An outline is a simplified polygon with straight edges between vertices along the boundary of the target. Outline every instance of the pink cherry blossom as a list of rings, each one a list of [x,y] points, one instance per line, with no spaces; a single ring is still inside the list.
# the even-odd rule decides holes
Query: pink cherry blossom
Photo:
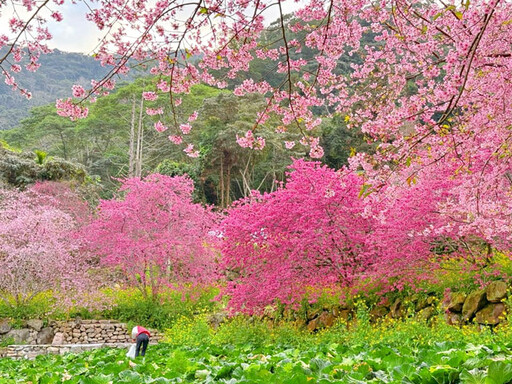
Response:
[[[184,151],[187,155],[188,156],[192,158],[195,158],[199,157],[199,152],[198,150],[194,150],[194,145],[192,144],[188,144]]]
[[[180,124],[180,127],[179,127],[183,134],[186,135],[190,133],[192,126],[188,123],[184,124]]]
[[[152,116],[159,115],[163,114],[163,108],[161,107],[157,108],[146,108],[146,114]]]
[[[188,121],[191,122],[195,121],[196,120],[198,116],[198,112],[196,111],[195,111],[188,117]]]
[[[86,95],[86,91],[85,90],[82,86],[78,85],[73,85],[72,90],[73,92],[73,96],[77,98],[81,98],[85,96]]]
[[[145,100],[152,101],[156,100],[158,97],[158,95],[154,92],[143,92],[143,94],[142,95]]]
[[[169,137],[167,138],[172,142],[177,145],[181,144],[183,141],[183,140],[182,136],[174,135],[167,136]]]
[[[129,282],[147,296],[149,291],[154,299],[166,287],[185,291],[187,286],[211,283],[216,276],[216,254],[208,243],[214,240],[207,235],[217,218],[210,208],[192,202],[193,181],[185,176],[170,177],[153,173],[142,180],[137,178],[123,180],[120,191],[124,192],[121,198],[101,201],[98,216],[83,232],[91,254],[101,255],[101,263],[122,273]]]
[[[154,126],[155,130],[161,133],[162,132],[166,131],[168,128],[168,127],[164,125],[161,121],[159,121],[154,124]]]

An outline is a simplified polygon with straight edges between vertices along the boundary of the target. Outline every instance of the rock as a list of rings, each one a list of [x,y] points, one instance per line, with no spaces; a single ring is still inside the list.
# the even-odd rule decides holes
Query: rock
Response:
[[[60,345],[65,344],[64,334],[61,332],[57,332],[54,336],[51,344],[54,345]]]
[[[486,296],[488,301],[493,303],[497,303],[499,302],[506,297],[507,291],[507,284],[503,281],[493,281],[487,286],[486,291]]]
[[[461,314],[449,312],[446,312],[445,315],[445,319],[448,325],[460,325],[462,321],[462,317]]]
[[[420,320],[427,321],[429,320],[435,315],[436,311],[434,307],[427,307],[418,312],[417,316]]]
[[[369,314],[372,321],[375,321],[387,315],[389,311],[386,307],[382,306],[375,306],[370,310]]]
[[[4,320],[0,320],[0,334],[5,334],[9,332],[12,328],[12,327],[7,319],[2,319]]]
[[[331,312],[327,311],[323,311],[319,316],[314,319],[310,320],[307,325],[308,330],[310,331],[314,331],[323,328],[332,326],[336,320],[336,318]]]
[[[310,332],[316,331],[314,330],[318,329],[318,318],[308,321],[307,328]]]
[[[336,319],[333,314],[332,314],[329,312],[324,312],[319,316],[318,321],[319,319],[319,324],[323,327],[331,327],[334,323]]]
[[[37,344],[52,344],[54,337],[54,333],[52,328],[50,327],[45,327],[38,332],[36,340],[37,340]]]
[[[466,295],[460,292],[452,292],[450,298],[450,302],[448,305],[447,309],[451,311],[452,312],[461,312],[465,301],[466,299]]]
[[[43,321],[38,319],[31,319],[27,321],[27,325],[28,327],[33,329],[38,332],[43,328]]]
[[[352,318],[353,314],[353,311],[350,309],[344,309],[340,310],[339,314],[337,317],[344,320],[346,322],[348,322],[349,319]]]
[[[70,352],[70,348],[64,347],[66,348],[60,348],[59,352],[61,356],[62,355],[63,355]]]
[[[419,297],[416,302],[415,308],[418,312],[428,307],[427,298],[425,297]]]
[[[30,330],[27,328],[23,328],[25,329],[13,329],[7,333],[5,337],[8,339],[11,338],[14,340],[14,344],[22,344],[26,343],[28,339],[30,334]]]
[[[316,309],[307,313],[307,316],[308,320],[311,320],[316,318],[321,314],[322,310],[318,309]]]
[[[486,303],[486,294],[485,290],[479,290],[473,292],[468,295],[464,303],[462,310],[462,317],[464,321],[468,321],[472,319],[476,312],[483,308]]]
[[[51,354],[59,354],[59,348],[55,347],[49,347],[47,350],[48,353]]]
[[[218,312],[211,315],[208,319],[208,323],[212,328],[216,330],[220,325],[226,321],[227,315],[227,314],[222,312]]]
[[[402,303],[401,299],[397,298],[399,299],[396,299],[392,306],[391,305],[390,311],[392,318],[399,318],[404,317],[405,313]]]
[[[475,320],[478,324],[494,325],[498,324],[502,319],[505,309],[505,305],[502,303],[493,303],[488,305],[476,313]]]

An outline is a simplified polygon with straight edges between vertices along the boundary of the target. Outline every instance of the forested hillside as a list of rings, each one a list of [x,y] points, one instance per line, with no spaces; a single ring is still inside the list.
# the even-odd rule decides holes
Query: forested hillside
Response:
[[[50,103],[54,103],[57,98],[69,97],[71,93],[71,88],[73,84],[89,85],[91,79],[103,76],[107,69],[102,67],[93,57],[75,53],[69,53],[56,50],[52,53],[42,56],[40,60],[41,66],[39,70],[35,72],[23,71],[17,78],[22,86],[32,91],[32,98],[28,100],[16,92],[12,92],[7,84],[0,82],[0,130],[10,129],[16,126],[24,117],[28,116],[31,108]]]

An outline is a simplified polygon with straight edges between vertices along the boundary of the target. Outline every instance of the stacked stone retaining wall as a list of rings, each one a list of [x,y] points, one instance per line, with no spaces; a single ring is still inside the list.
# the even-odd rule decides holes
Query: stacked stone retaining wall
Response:
[[[459,292],[451,292],[444,300],[434,295],[423,296],[413,295],[407,298],[398,298],[393,301],[373,306],[369,314],[373,322],[388,316],[395,319],[413,316],[423,321],[430,321],[436,314],[443,313],[447,324],[459,326],[464,324],[475,323],[481,326],[495,326],[507,320],[506,313],[511,310],[507,306],[506,301],[511,287],[509,282],[501,281],[493,281],[484,288],[467,293]],[[323,328],[329,327],[341,318],[346,321],[357,318],[353,307],[346,308],[340,307],[338,308],[325,308],[308,313],[305,324],[310,331],[316,331]],[[273,313],[267,313],[267,317],[272,318]]]
[[[123,348],[128,349],[131,343],[98,343],[96,344],[81,344],[73,345],[75,344],[55,345],[11,345],[5,348],[0,349],[0,357],[6,357],[16,359],[32,359],[39,355],[51,354],[79,353],[84,351],[106,347],[113,348]]]
[[[9,324],[9,320],[0,320],[0,339],[11,340],[14,344],[39,345],[93,344],[118,343],[127,343],[131,342],[131,336],[126,324],[112,320],[85,320],[63,321],[53,321],[46,325],[40,320],[28,320],[23,328],[19,329],[13,329]],[[162,339],[162,334],[155,330],[150,330],[152,335],[151,340],[157,342]]]

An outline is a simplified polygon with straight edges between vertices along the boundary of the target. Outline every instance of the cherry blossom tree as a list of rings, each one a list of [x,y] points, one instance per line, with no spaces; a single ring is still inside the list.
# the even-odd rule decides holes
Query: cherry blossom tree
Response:
[[[239,272],[239,277],[227,283],[227,292],[231,297],[230,306],[234,309],[250,312],[260,310],[277,299],[284,304],[297,304],[303,297],[308,286],[349,286],[369,263],[364,249],[365,239],[371,233],[373,220],[371,216],[364,216],[365,201],[358,197],[363,180],[352,172],[342,178],[333,170],[316,163],[309,163],[299,160],[292,165],[294,172],[290,173],[286,186],[273,193],[253,196],[233,207],[223,223],[223,239],[221,243],[224,267],[228,270]]]
[[[510,143],[510,115],[506,107],[510,102],[511,30],[510,16],[512,5],[502,0],[478,0],[461,2],[384,0],[377,3],[364,0],[311,0],[294,6],[293,18],[284,17],[286,2],[270,0],[233,1],[197,1],[167,0],[154,2],[135,0],[91,1],[88,17],[105,33],[94,56],[112,70],[105,78],[93,81],[89,90],[74,85],[72,92],[75,99],[59,100],[57,104],[60,114],[76,118],[87,116],[87,107],[82,101],[100,96],[114,87],[114,76],[129,72],[132,61],[150,65],[150,71],[161,79],[153,91],[145,91],[143,96],[148,102],[166,95],[173,113],[181,101],[179,94],[189,92],[191,85],[202,82],[222,88],[234,79],[238,85],[234,94],[260,93],[266,96],[267,104],[255,119],[253,128],[237,140],[241,146],[260,148],[264,143],[257,130],[273,114],[281,117],[283,140],[288,130],[301,131],[303,145],[310,148],[310,157],[322,157],[323,151],[314,133],[321,120],[313,111],[323,108],[326,114],[340,113],[352,127],[357,127],[380,144],[377,155],[363,161],[393,162],[394,166],[379,170],[381,178],[395,172],[398,165],[422,164],[423,168],[447,157],[458,163],[457,172],[466,176],[468,186],[478,184],[477,193],[483,194],[492,178],[512,180],[508,150]],[[0,36],[0,48],[4,48],[0,63],[6,83],[20,90],[14,78],[21,68],[23,57],[29,55],[26,70],[36,70],[39,55],[49,51],[46,43],[51,37],[46,25],[48,18],[59,21],[63,18],[59,10],[64,0],[45,1],[27,0],[20,4],[10,1],[0,3],[0,10],[8,6],[25,12],[14,12],[9,21],[10,33]],[[199,156],[197,151],[187,138],[197,116],[193,113],[186,124],[176,120],[176,113],[167,122],[163,115],[154,127],[159,131],[167,131],[173,143],[179,143],[190,156]],[[257,81],[247,76],[250,63],[257,59],[265,62],[283,75],[281,84],[272,85],[264,79]],[[280,38],[270,43],[262,38],[269,20],[276,18]],[[316,53],[308,60],[301,58],[301,52],[306,49]],[[349,70],[340,70],[350,57],[354,58]]]
[[[58,208],[59,202],[47,195],[41,194],[34,190],[23,192],[2,189],[0,195],[0,297],[6,304],[23,305],[27,303],[36,295],[50,290],[58,298],[61,305],[69,305],[78,304],[87,305],[87,301],[92,295],[89,270],[93,267],[80,251],[81,239],[75,235],[78,227],[72,215]]]
[[[79,184],[74,186],[65,182],[44,181],[35,183],[31,189],[43,198],[45,197],[49,197],[55,207],[67,214],[70,215],[79,228],[89,223],[92,218],[92,211],[87,201],[79,195],[79,193],[75,190],[80,188]],[[86,190],[88,194],[92,195],[91,190]]]
[[[310,288],[319,292],[325,288],[338,293],[340,288],[371,289],[384,292],[421,287],[421,281],[432,281],[440,259],[465,257],[476,266],[482,267],[490,263],[488,254],[475,254],[468,244],[477,239],[499,249],[510,249],[512,237],[498,217],[512,212],[509,198],[506,205],[494,195],[482,197],[480,204],[488,213],[477,218],[470,213],[472,208],[459,205],[461,180],[450,177],[454,169],[438,166],[435,172],[418,171],[417,178],[408,185],[399,184],[401,177],[397,177],[389,186],[381,187],[379,193],[371,193],[364,173],[355,173],[347,169],[336,171],[316,163],[299,160],[294,162],[287,184],[274,193],[254,196],[233,206],[223,224],[223,240],[220,244],[223,256],[223,268],[232,272],[224,293],[230,296],[230,308],[236,311],[257,312],[277,302],[291,306],[297,305],[305,296],[314,301]],[[438,244],[450,244],[450,249],[434,250]]]
[[[190,178],[183,176],[170,177],[158,174],[152,174],[143,179],[134,178],[123,180],[118,198],[113,200],[102,200],[99,205],[98,216],[84,231],[84,237],[88,239],[90,251],[100,257],[103,265],[119,269],[131,285],[137,287],[145,298],[156,299],[164,287],[184,289],[188,286],[213,282],[215,278],[216,264],[216,254],[211,245],[215,238],[210,232],[217,217],[209,208],[192,202],[193,183]]]
[[[231,78],[242,80],[254,59],[265,60],[283,75],[283,82],[277,86],[247,78],[234,91],[239,95],[255,92],[267,95],[267,106],[255,119],[255,128],[246,134],[245,146],[261,145],[256,129],[272,114],[281,115],[284,126],[293,126],[304,134],[303,143],[311,148],[311,156],[321,157],[322,151],[311,132],[320,122],[311,109],[323,106],[329,112],[347,115],[352,125],[361,126],[365,132],[383,142],[383,157],[400,159],[418,148],[441,144],[442,149],[435,156],[472,149],[469,153],[474,155],[478,146],[462,148],[473,136],[484,142],[491,139],[493,151],[501,152],[509,139],[507,133],[508,117],[503,108],[510,96],[508,89],[510,59],[510,4],[502,0],[479,0],[457,3],[451,2],[393,0],[376,3],[365,0],[313,0],[294,6],[293,18],[284,18],[286,1],[256,0],[243,2],[211,0],[207,1],[116,1],[98,0],[90,2],[89,18],[105,33],[96,53],[96,58],[113,69],[107,77],[93,82],[90,91],[78,86],[73,87],[73,95],[79,102],[88,97],[100,95],[114,86],[114,76],[130,71],[129,59],[145,63],[155,60],[151,72],[162,77],[155,90],[144,94],[146,100],[154,100],[163,93],[169,96],[172,109],[180,105],[179,93],[188,92],[191,85],[202,81],[223,88]],[[27,70],[36,70],[39,55],[49,51],[46,42],[52,38],[45,23],[49,19],[60,21],[62,0],[47,1],[26,0],[20,5],[11,1],[3,2],[0,7],[20,8],[25,11],[13,13],[9,21],[10,33],[1,36],[0,43],[6,50],[0,61],[6,82],[19,90],[14,76],[20,71],[23,57],[28,54]],[[68,99],[57,102],[61,114],[77,118],[87,115],[87,108]],[[281,41],[265,43],[260,38],[269,20],[276,18]],[[189,130],[171,118],[170,124],[156,123],[159,131],[174,125],[174,142],[178,142],[175,135],[186,136]],[[351,55],[357,59],[348,72],[339,70],[340,64]],[[303,48],[316,52],[310,61],[299,58]],[[494,140],[486,133],[490,128],[499,133]],[[195,149],[186,144],[187,153],[196,156]],[[361,44],[363,37],[371,39],[371,44]],[[444,133],[448,140],[439,140]]]

